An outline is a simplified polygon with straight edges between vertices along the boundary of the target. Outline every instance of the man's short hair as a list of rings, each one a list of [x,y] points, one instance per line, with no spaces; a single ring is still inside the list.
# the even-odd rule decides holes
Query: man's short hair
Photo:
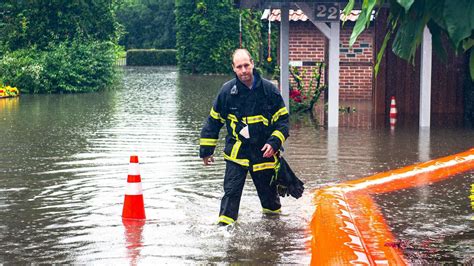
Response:
[[[251,61],[253,61],[252,57],[250,53],[247,49],[243,48],[238,48],[240,49],[237,49],[233,52],[232,57],[232,63],[234,63],[234,60],[235,56],[238,52],[242,52],[246,53]]]

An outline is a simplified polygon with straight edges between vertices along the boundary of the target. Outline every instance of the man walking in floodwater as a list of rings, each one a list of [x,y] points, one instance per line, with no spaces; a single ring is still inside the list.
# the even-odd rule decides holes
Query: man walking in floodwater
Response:
[[[200,156],[206,166],[211,164],[214,160],[213,155],[217,142],[220,129],[225,123],[227,131],[226,142],[224,150],[224,158],[226,162],[226,168],[224,178],[224,195],[221,202],[218,225],[228,225],[234,223],[238,217],[239,207],[245,181],[248,171],[250,173],[258,194],[264,213],[277,214],[281,212],[281,206],[276,187],[276,182],[272,182],[278,162],[277,153],[289,135],[289,114],[279,91],[274,84],[260,76],[254,69],[254,63],[249,52],[245,49],[236,49],[232,57],[232,67],[237,77],[224,84],[214,102],[209,115],[201,131],[200,146]]]

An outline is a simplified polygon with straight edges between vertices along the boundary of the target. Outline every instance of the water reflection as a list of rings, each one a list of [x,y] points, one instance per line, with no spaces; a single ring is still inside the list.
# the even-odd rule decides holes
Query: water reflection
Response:
[[[4,114],[13,112],[13,110],[17,109],[19,105],[20,98],[16,97],[14,98],[3,98],[1,102],[0,100],[0,109]]]
[[[424,127],[420,127],[422,128],[419,128],[418,151],[418,158],[420,162],[430,161],[430,128]],[[423,205],[429,204],[428,203],[429,196],[431,192],[429,187],[428,186],[424,186],[419,188],[417,192],[419,197],[418,204]],[[423,175],[419,177],[419,178],[423,178]],[[420,181],[424,183],[426,182]]]
[[[327,131],[327,158],[329,170],[329,174],[334,175],[336,175],[338,171],[337,170],[338,152],[339,143],[338,142],[339,134],[339,129],[337,128],[328,128]]]
[[[144,68],[126,68],[122,88],[99,93],[70,95],[22,95],[19,99],[0,99],[0,134],[5,140],[0,147],[0,255],[0,260],[7,264],[35,263],[114,264],[190,264],[225,263],[274,264],[309,264],[310,256],[307,247],[310,240],[307,226],[314,211],[311,192],[318,188],[466,150],[474,145],[474,135],[471,130],[456,127],[419,132],[417,127],[398,126],[392,135],[387,124],[374,129],[366,127],[344,127],[334,130],[321,128],[307,117],[291,118],[291,135],[286,145],[285,156],[298,176],[305,182],[306,192],[301,199],[282,198],[283,214],[279,217],[262,216],[256,191],[250,179],[245,186],[238,223],[231,233],[219,231],[215,225],[222,191],[224,164],[222,159],[223,133],[218,145],[216,165],[203,168],[197,149],[199,132],[220,85],[230,77],[181,75],[176,69]],[[445,228],[443,241],[451,244],[432,244],[451,254],[449,260],[460,262],[468,257],[457,252],[473,239],[466,227],[457,227],[461,219],[458,211],[465,214],[470,206],[462,187],[470,180],[453,185],[449,179],[442,185],[400,192],[378,199],[397,232],[409,239],[428,228]],[[139,158],[147,220],[143,226],[125,226],[120,218],[127,177],[128,162],[130,154],[138,154]],[[458,209],[445,208],[434,213],[427,211],[416,213],[420,209],[426,210],[441,203],[445,206],[463,206]],[[473,179],[470,173],[463,180]]]
[[[423,162],[426,161],[430,160],[430,128],[425,127],[421,127],[419,130],[418,151],[419,149],[419,161]]]
[[[139,261],[140,257],[140,253],[143,246],[142,234],[144,225],[145,225],[145,220],[121,219],[125,229],[125,240],[127,251],[127,258],[131,265],[137,265]]]

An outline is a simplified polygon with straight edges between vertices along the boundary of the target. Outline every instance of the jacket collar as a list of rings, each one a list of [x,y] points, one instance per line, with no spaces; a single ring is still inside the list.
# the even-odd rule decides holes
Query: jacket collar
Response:
[[[262,82],[260,74],[254,69],[253,72],[253,84],[252,89],[255,89],[260,87]],[[248,87],[240,81],[236,74],[235,76],[236,80],[239,87],[243,87],[248,89]]]

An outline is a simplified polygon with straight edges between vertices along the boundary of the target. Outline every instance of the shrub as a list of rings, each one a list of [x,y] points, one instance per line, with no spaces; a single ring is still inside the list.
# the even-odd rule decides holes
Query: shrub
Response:
[[[115,79],[116,75],[115,69],[113,65],[115,61],[114,45],[110,42],[74,40],[48,46],[45,50],[39,50],[34,47],[14,51],[5,53],[0,60],[0,81],[5,84],[21,88],[21,92],[37,93],[78,92],[84,92],[97,91],[111,85]]]
[[[32,48],[28,49],[23,49],[12,52],[5,53],[0,61],[0,79],[1,83],[12,86],[20,87],[22,92],[34,92],[36,93],[44,90],[43,75],[44,77],[44,53],[36,52],[36,48]]]
[[[153,49],[132,49],[127,51],[127,65],[134,66],[154,66],[173,65],[177,65],[176,54],[176,50],[172,49],[165,49],[161,50]]]

